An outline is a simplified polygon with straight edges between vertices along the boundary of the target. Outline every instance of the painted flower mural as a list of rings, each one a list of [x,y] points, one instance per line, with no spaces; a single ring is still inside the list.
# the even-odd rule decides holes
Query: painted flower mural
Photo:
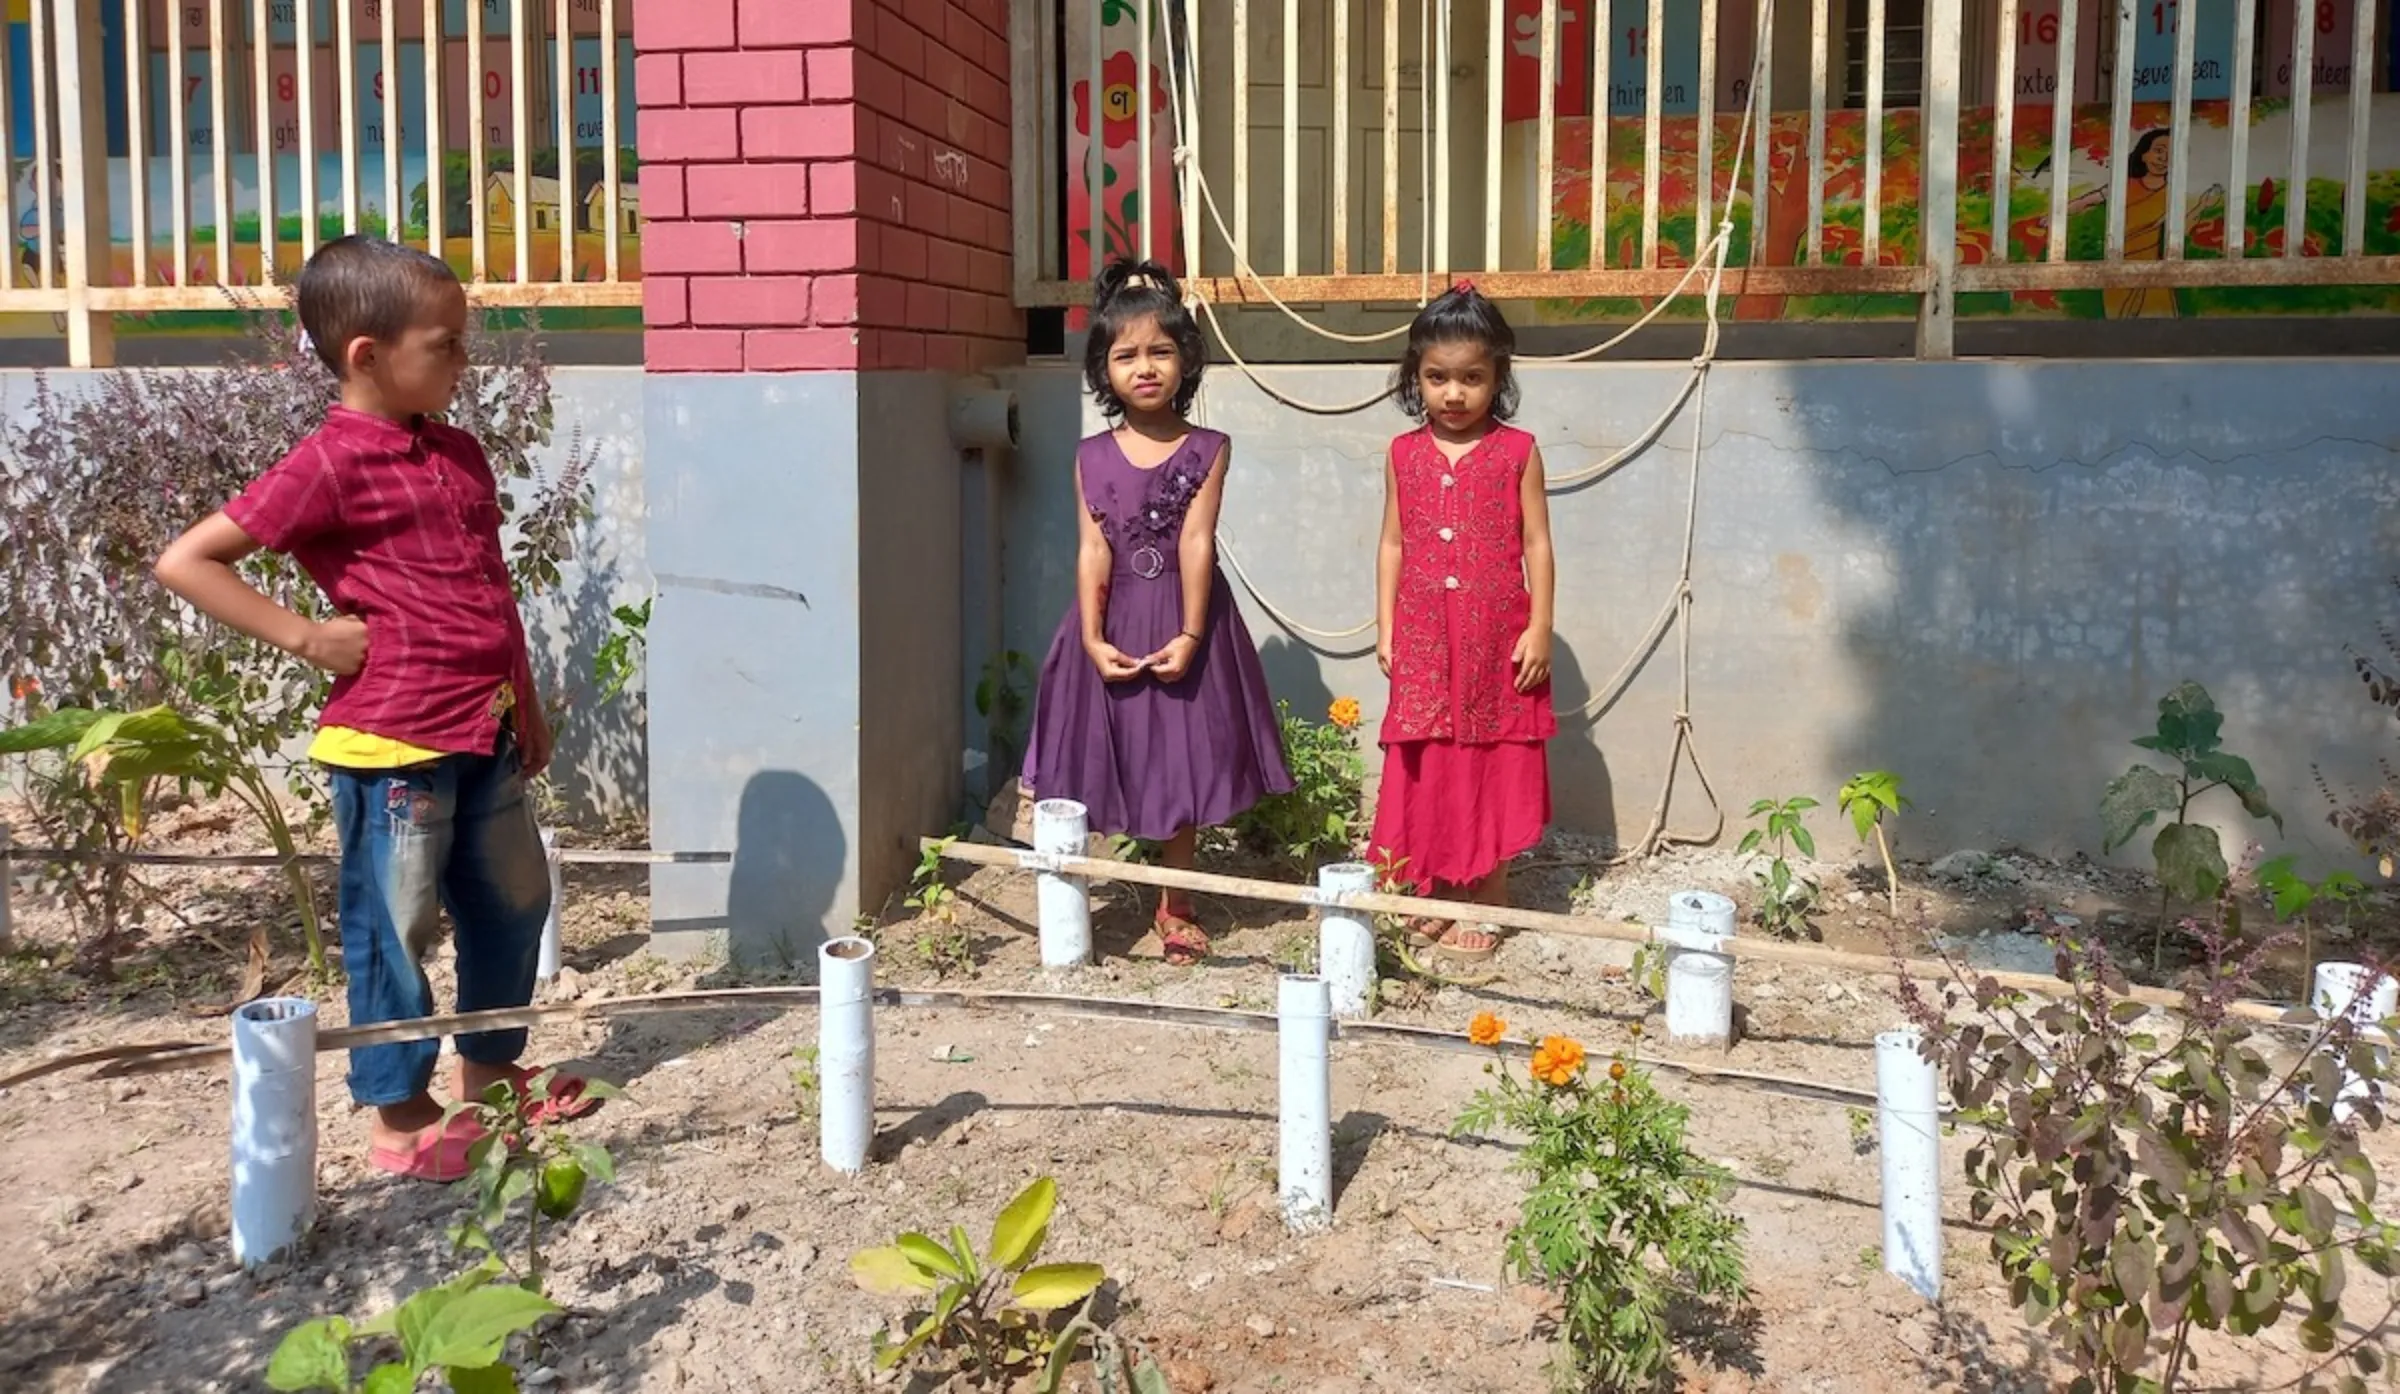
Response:
[[[1093,215],[1091,173],[1096,149],[1102,258],[1130,255],[1150,257],[1181,271],[1174,152],[1176,137],[1165,68],[1156,60],[1145,74],[1133,50],[1138,40],[1138,16],[1131,5],[1110,5],[1100,39],[1104,47],[1096,114],[1087,54],[1075,55],[1070,70],[1086,75],[1071,84],[1070,168],[1088,172],[1069,182],[1067,268],[1072,278],[1088,278],[1095,270],[1091,234]],[[1145,220],[1141,197],[1141,128],[1145,118],[1150,125],[1152,215]],[[1155,51],[1167,52],[1163,39],[1153,35]]]

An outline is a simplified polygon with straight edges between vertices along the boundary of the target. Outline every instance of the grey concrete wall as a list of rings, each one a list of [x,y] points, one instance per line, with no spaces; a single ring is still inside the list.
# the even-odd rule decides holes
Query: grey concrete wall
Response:
[[[960,463],[946,431],[947,380],[936,374],[829,374],[732,376],[654,375],[646,380],[648,555],[659,592],[651,629],[651,838],[661,849],[732,852],[731,865],[664,866],[653,870],[653,920],[662,948],[696,952],[720,943],[737,963],[787,964],[813,974],[816,947],[905,883],[919,837],[947,826],[960,802]]]
[[[570,450],[580,450],[591,463],[594,514],[561,572],[560,585],[528,602],[525,618],[538,672],[562,683],[570,702],[559,736],[552,780],[572,816],[610,820],[646,812],[648,780],[645,679],[638,671],[626,692],[605,701],[594,678],[594,657],[613,629],[612,612],[620,605],[637,605],[652,592],[645,551],[644,434],[640,371],[632,368],[556,368],[552,376],[556,430],[537,465],[546,472],[560,469]]]
[[[554,434],[551,444],[536,453],[536,465],[547,477],[562,468],[571,451],[580,451],[590,461],[595,515],[562,568],[560,585],[528,600],[524,612],[538,676],[561,687],[572,705],[563,729],[552,782],[571,816],[604,819],[642,811],[646,801],[647,760],[641,680],[615,702],[599,702],[592,674],[593,655],[609,630],[611,611],[620,604],[637,603],[650,590],[643,550],[642,491],[643,437],[639,369],[566,367],[553,369]],[[0,369],[0,415],[20,420],[35,390],[36,372]],[[56,369],[40,374],[62,395],[86,390],[98,372]],[[140,371],[208,371],[204,368]]]
[[[2103,785],[2141,753],[2126,742],[2151,726],[2156,698],[2187,675],[2206,684],[2227,711],[2226,745],[2251,758],[2289,825],[2283,849],[2346,859],[2310,776],[2320,763],[2338,785],[2393,748],[2390,721],[2364,704],[2342,654],[2400,606],[2387,578],[2400,564],[2400,406],[2379,363],[2281,360],[2191,363],[2055,362],[1737,364],[1713,373],[1702,434],[1690,706],[1699,750],[1734,821],[1753,798],[1808,793],[1826,802],[1853,770],[1895,769],[1917,802],[1898,834],[1915,855],[2007,840],[2046,852],[2100,851],[2096,804]],[[1664,775],[1679,697],[1673,636],[1596,721],[1574,713],[1623,663],[1676,584],[1694,423],[1689,408],[1611,477],[1551,500],[1561,564],[1556,683],[1563,732],[1551,755],[1560,821],[1601,835],[1639,836]],[[1340,631],[1371,617],[1382,446],[1406,424],[1389,406],[1329,418],[1279,406],[1234,370],[1211,376],[1199,414],[1236,441],[1222,531],[1272,603],[1311,627]],[[1007,642],[1037,654],[1072,597],[1072,442],[1094,424],[1063,365],[1017,373],[1027,443],[1004,494]],[[1527,369],[1521,423],[1537,435],[1554,478],[1594,465],[1637,437],[1679,390],[1687,369],[1651,364]],[[1379,720],[1384,690],[1363,639],[1328,645],[1289,632],[1242,599],[1277,692],[1304,709],[1355,694]],[[1386,368],[1273,369],[1277,388],[1321,403],[1359,399],[1380,387]],[[1707,826],[1707,809],[1687,769],[1676,787],[1675,826]],[[1819,823],[1829,849],[1849,841],[1828,812]]]
[[[861,768],[866,771],[860,815],[859,878],[866,896],[876,900],[905,883],[919,859],[918,839],[945,830],[959,813],[962,741],[962,460],[950,439],[946,409],[951,379],[931,373],[874,373],[859,375],[860,604]]]
[[[829,926],[847,922],[858,904],[860,663],[858,392],[854,375],[651,375],[645,379],[649,559],[658,589],[650,636],[651,834],[657,848],[732,852],[732,865],[662,866],[652,872],[652,916],[662,947],[692,951],[717,942],[741,962],[784,961],[809,968]]]

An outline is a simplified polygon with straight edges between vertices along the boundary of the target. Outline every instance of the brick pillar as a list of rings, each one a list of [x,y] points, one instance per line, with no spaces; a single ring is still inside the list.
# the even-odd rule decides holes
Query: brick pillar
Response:
[[[1022,358],[1023,329],[1011,302],[1007,0],[635,0],[644,233],[648,545],[659,594],[649,636],[652,833],[661,848],[732,850],[733,866],[662,866],[653,877],[653,916],[663,947],[694,949],[721,935],[736,958],[813,965],[813,945],[904,883],[919,835],[947,826],[960,802],[960,453],[947,436],[947,402],[962,375]]]
[[[652,372],[761,372],[917,369],[964,372],[1021,358],[1023,327],[1011,301],[1007,0],[637,0],[647,363]]]

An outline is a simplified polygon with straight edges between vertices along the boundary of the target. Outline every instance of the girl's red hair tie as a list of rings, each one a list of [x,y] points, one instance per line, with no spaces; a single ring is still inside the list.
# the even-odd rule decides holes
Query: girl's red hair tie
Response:
[[[1454,292],[1464,294],[1474,294],[1476,287],[1471,278],[1461,277],[1456,279],[1452,288]]]

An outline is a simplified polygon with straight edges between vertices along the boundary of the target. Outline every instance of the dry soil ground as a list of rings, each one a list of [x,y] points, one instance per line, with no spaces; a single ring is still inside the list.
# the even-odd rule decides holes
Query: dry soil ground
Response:
[[[1276,1094],[1273,1036],[991,1011],[890,1009],[879,1016],[878,1162],[854,1180],[825,1172],[794,1086],[795,1049],[814,1040],[814,1012],[759,1010],[577,1021],[536,1031],[535,1051],[623,1082],[630,1094],[580,1129],[617,1151],[624,1172],[555,1243],[552,1294],[571,1308],[527,1358],[528,1383],[564,1390],[840,1391],[895,1387],[866,1373],[869,1334],[899,1316],[897,1305],[853,1290],[846,1256],[903,1228],[982,1224],[1033,1176],[1056,1176],[1062,1199],[1050,1254],[1105,1262],[1124,1294],[1120,1325],[1161,1356],[1178,1391],[1542,1391],[1553,1348],[1546,1301],[1501,1272],[1501,1241],[1522,1190],[1505,1144],[1452,1140],[1448,1124],[1482,1079],[1473,1057],[1345,1042],[1334,1053],[1338,1223],[1317,1237],[1290,1237],[1272,1212]],[[459,1198],[367,1172],[336,1056],[319,1069],[322,1219],[305,1253],[259,1276],[233,1269],[225,1240],[227,1082],[209,1071],[103,1084],[56,1076],[0,1096],[0,1292],[0,1388],[23,1391],[253,1389],[280,1334],[316,1313],[368,1314],[460,1266],[442,1236]],[[1692,1324],[1681,1388],[1866,1394],[2049,1389],[2060,1381],[2044,1342],[2007,1304],[1947,1149],[1945,1303],[1929,1308],[1879,1270],[1878,1158],[1845,1107],[1661,1071],[1661,1087],[1691,1106],[1694,1144],[1737,1174],[1753,1295],[1745,1310]],[[20,945],[0,977],[0,1073],[66,1049],[133,1041],[222,1038],[223,1024],[192,1012],[231,993],[246,925],[275,906],[273,887],[243,873],[159,872],[159,896],[109,982],[76,974],[65,917],[20,893]],[[1270,1010],[1277,964],[1306,949],[1310,925],[1262,906],[1202,902],[1220,954],[1204,968],[1176,970],[1157,960],[1130,892],[1101,892],[1097,966],[1060,983],[1042,977],[1031,942],[1029,878],[992,870],[960,881],[956,927],[895,919],[878,929],[885,983],[933,982],[941,949],[963,938],[975,961],[946,982]],[[1658,1006],[1628,980],[1611,945],[1518,936],[1499,955],[1497,983],[1408,994],[1386,1016],[1454,1030],[1487,1008],[1522,1032],[1571,1032],[1599,1051],[1657,1044]],[[1718,1064],[1871,1091],[1874,1033],[1899,1021],[1885,979],[1745,964],[1736,983],[1745,1032]],[[2028,956],[2014,929],[2035,906],[2101,923],[2155,903],[2141,877],[2002,854],[1960,885],[1911,865],[1910,915],[1995,961]],[[648,992],[725,975],[648,956],[642,874],[607,870],[569,875],[569,998]],[[1675,888],[1747,889],[1745,868],[1721,852],[1596,871],[1586,849],[1562,838],[1533,857],[1518,882],[1528,904],[1655,919]],[[2227,1387],[2270,1389],[2303,1370],[2288,1328],[2242,1347],[2210,1346],[2209,1378]],[[1829,865],[1828,941],[1879,950],[1891,925],[1878,898]],[[230,846],[240,834],[193,812],[168,832],[181,847]],[[2352,1283],[2358,1319],[2377,1320],[2390,1294]],[[320,991],[328,1024],[343,1017],[338,991]]]

